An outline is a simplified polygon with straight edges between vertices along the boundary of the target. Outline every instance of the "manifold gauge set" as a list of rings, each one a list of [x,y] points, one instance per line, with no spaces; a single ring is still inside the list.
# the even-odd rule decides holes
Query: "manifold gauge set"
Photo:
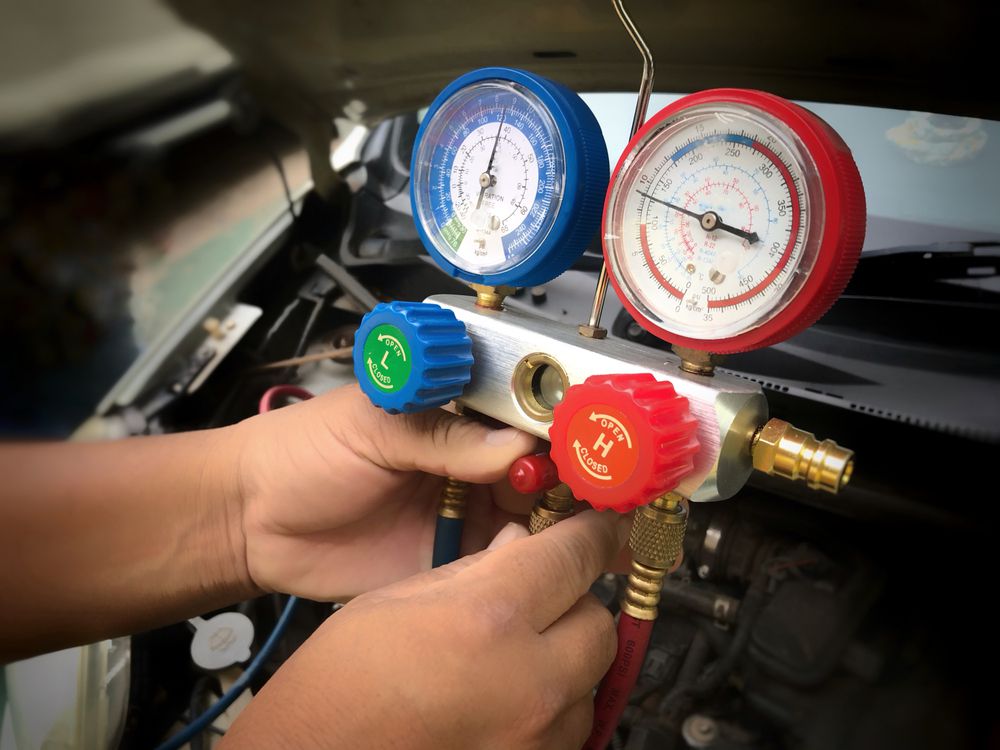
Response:
[[[836,300],[854,270],[864,235],[865,207],[862,183],[848,147],[822,119],[788,100],[755,90],[717,89],[682,97],[648,119],[634,134],[613,171],[598,122],[581,97],[552,80],[521,70],[493,66],[464,74],[443,90],[428,109],[415,140],[411,167],[411,200],[416,227],[430,255],[446,272],[472,285],[478,296],[436,295],[421,303],[383,303],[365,317],[355,339],[355,370],[362,388],[375,404],[391,413],[410,413],[455,401],[461,408],[528,431],[551,442],[549,470],[521,466],[523,489],[540,492],[556,481],[595,508],[628,512],[672,491],[692,501],[721,500],[735,495],[755,468],[835,493],[849,480],[853,466],[852,453],[770,416],[760,387],[715,369],[712,357],[777,343],[811,325]],[[636,322],[673,346],[679,356],[607,337],[599,327],[573,327],[503,306],[512,287],[543,284],[566,270],[600,232],[609,282]]]
[[[716,89],[681,98],[643,123],[650,82],[645,72],[630,141],[612,173],[601,128],[583,100],[560,84],[526,71],[495,67],[470,72],[450,84],[433,102],[418,129],[411,165],[411,203],[420,238],[435,261],[448,273],[470,285],[477,296],[435,295],[424,301],[379,303],[362,321],[355,336],[354,369],[363,390],[374,404],[395,415],[455,403],[464,413],[515,426],[548,441],[548,451],[516,459],[508,475],[514,489],[536,497],[528,528],[535,535],[574,515],[580,501],[604,512],[634,513],[630,533],[631,567],[619,609],[619,655],[596,692],[593,730],[584,750],[605,750],[635,685],[659,608],[663,579],[680,558],[690,502],[722,501],[738,493],[755,469],[835,494],[851,479],[854,453],[769,415],[766,398],[758,385],[716,369],[716,357],[780,342],[817,321],[839,295],[855,268],[865,232],[865,202],[860,176],[847,146],[825,122],[796,104],[757,90]],[[505,306],[503,300],[519,286],[543,284],[567,269],[596,235],[602,237],[604,261],[589,322],[573,327]],[[445,565],[460,556],[467,484],[449,476],[438,509],[431,565]],[[609,281],[636,322],[672,346],[673,354],[608,337],[599,320]]]

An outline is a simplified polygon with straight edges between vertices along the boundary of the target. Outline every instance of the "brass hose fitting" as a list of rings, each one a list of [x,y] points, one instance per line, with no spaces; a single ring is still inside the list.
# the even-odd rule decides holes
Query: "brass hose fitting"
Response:
[[[714,373],[715,367],[722,358],[718,355],[703,351],[672,345],[672,351],[682,360],[679,366],[682,371],[693,374],[711,377]]]
[[[543,497],[536,503],[531,513],[529,521],[529,531],[531,535],[537,534],[553,525],[574,515],[574,507],[575,499],[569,487],[565,483],[561,483],[544,493]]]
[[[448,476],[441,495],[438,511],[438,515],[445,518],[464,519],[466,511],[466,498],[468,493],[469,483]]]
[[[632,564],[621,606],[623,612],[637,619],[650,621],[656,619],[663,580],[682,552],[687,520],[687,511],[679,494],[670,491],[648,505],[637,508],[631,531],[629,543],[632,554]]]
[[[800,430],[780,419],[770,419],[754,436],[751,443],[751,453],[754,468],[769,475],[776,475],[787,479],[805,481],[808,487],[836,494],[850,481],[854,466],[853,451],[841,447],[831,440],[818,441],[813,434]]]
[[[476,306],[494,310],[501,310],[506,297],[511,295],[516,291],[516,287],[506,285],[494,286],[473,283],[469,285],[477,294]]]

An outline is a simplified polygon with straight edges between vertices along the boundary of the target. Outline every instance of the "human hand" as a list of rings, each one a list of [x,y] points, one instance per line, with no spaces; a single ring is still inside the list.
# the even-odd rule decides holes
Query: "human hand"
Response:
[[[446,474],[476,484],[470,488],[463,540],[463,552],[481,550],[501,526],[531,511],[532,498],[516,494],[505,479],[510,462],[534,449],[536,439],[512,428],[492,430],[476,422],[437,409],[414,415],[392,416],[373,406],[354,385],[247,420],[237,427],[240,445],[239,480],[247,572],[257,586],[324,600],[345,599],[429,568],[437,507]]]
[[[612,616],[587,590],[625,542],[629,523],[615,514],[587,511],[530,538],[517,538],[499,548],[505,537],[527,537],[524,527],[507,527],[489,550],[356,598],[323,625],[278,671],[227,733],[222,747],[257,748],[293,747],[302,750],[346,747],[432,749],[580,748],[589,734],[593,717],[592,689],[613,661],[617,640]]]

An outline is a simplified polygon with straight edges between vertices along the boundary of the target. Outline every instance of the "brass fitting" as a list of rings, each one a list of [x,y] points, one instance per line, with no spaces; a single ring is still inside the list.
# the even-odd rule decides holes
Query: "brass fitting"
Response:
[[[469,285],[477,294],[476,306],[494,310],[499,310],[503,309],[503,303],[506,297],[511,295],[516,291],[516,287],[503,285],[497,286],[492,286],[473,283]]]
[[[537,534],[553,525],[574,515],[574,507],[575,499],[569,487],[565,483],[561,483],[544,493],[543,497],[536,503],[531,513],[529,521],[529,531],[531,535]]]
[[[836,494],[850,481],[854,469],[853,451],[841,447],[831,440],[818,441],[813,434],[800,430],[780,419],[771,419],[752,437],[751,452],[754,468],[769,475],[775,475],[788,479],[805,481],[808,487]]]
[[[445,518],[464,519],[466,511],[466,499],[469,487],[469,483],[448,476],[442,492],[438,509],[438,515]]]
[[[716,366],[722,358],[718,355],[704,351],[673,345],[672,350],[681,360],[680,369],[685,372],[709,377],[713,375]]]
[[[588,338],[597,339],[605,339],[607,336],[607,330],[599,325],[582,324],[578,326],[579,334]]]
[[[670,492],[648,504],[637,509],[631,530],[629,543],[632,554],[632,564],[621,606],[622,611],[637,619],[652,620],[657,618],[659,601],[664,578],[681,554],[686,530],[687,512],[680,495]]]

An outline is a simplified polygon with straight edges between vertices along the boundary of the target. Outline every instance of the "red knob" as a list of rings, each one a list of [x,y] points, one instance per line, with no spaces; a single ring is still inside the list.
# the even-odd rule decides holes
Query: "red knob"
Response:
[[[558,470],[553,461],[545,454],[537,454],[521,457],[513,462],[508,473],[509,480],[513,488],[518,492],[524,494],[530,494],[548,490],[556,486],[559,482]]]
[[[695,434],[697,422],[689,413],[687,399],[677,395],[671,383],[657,381],[650,373],[592,376],[583,383],[569,387],[561,403],[555,407],[553,422],[549,434],[552,445],[551,456],[558,468],[559,478],[571,488],[577,499],[585,500],[599,510],[612,509],[622,513],[644,504],[673,489],[693,467],[693,459],[699,447]]]

